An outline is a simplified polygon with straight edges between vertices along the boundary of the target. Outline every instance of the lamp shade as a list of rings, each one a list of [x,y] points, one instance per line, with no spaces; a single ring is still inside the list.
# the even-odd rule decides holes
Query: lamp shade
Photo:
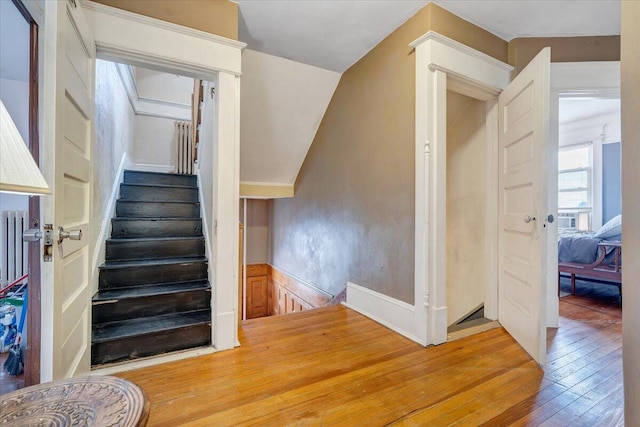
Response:
[[[50,194],[51,192],[47,184],[10,115],[0,99],[0,191],[24,194]]]

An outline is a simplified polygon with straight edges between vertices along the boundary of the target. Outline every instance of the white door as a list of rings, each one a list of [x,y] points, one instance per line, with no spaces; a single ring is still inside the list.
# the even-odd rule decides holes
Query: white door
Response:
[[[548,135],[550,63],[550,48],[544,48],[499,96],[499,287],[499,322],[539,364],[544,364],[546,356],[546,257],[545,253],[547,238],[545,219],[548,213],[547,183],[545,179]]]
[[[54,242],[53,321],[53,378],[73,376],[90,370],[91,297],[90,266],[91,181],[92,129],[94,106],[94,81],[95,45],[81,9],[79,0],[57,1],[46,10],[55,13],[57,18],[56,53],[55,153],[54,216],[54,235],[56,240],[60,238],[59,227],[67,231],[82,231],[81,240],[64,239],[60,243]]]

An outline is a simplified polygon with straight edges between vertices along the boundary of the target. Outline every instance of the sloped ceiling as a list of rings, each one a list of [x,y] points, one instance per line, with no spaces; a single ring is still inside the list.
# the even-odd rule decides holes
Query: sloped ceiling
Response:
[[[239,0],[239,39],[249,45],[244,54],[241,99],[241,181],[268,184],[293,184],[342,73],[426,4],[428,0]],[[506,40],[521,37],[548,36],[615,35],[620,34],[620,0],[520,0],[516,1],[494,0],[479,1],[463,0],[435,0],[440,6]]]
[[[342,74],[247,49],[243,54],[243,73],[241,81],[241,148],[240,181],[247,183],[278,184],[293,184]]]

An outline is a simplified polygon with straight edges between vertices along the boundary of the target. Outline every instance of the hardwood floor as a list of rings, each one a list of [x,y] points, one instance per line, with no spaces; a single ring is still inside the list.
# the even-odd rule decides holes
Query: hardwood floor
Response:
[[[24,387],[25,380],[24,378],[24,374],[14,377],[9,375],[9,374],[4,367],[4,364],[10,354],[8,353],[0,353],[0,394],[7,393]]]
[[[621,314],[619,306],[601,304],[579,296],[569,296],[561,299],[561,328],[548,334],[548,365],[542,371],[503,329],[499,328],[442,345],[424,348],[348,309],[338,306],[243,322],[240,339],[243,346],[233,350],[120,374],[144,388],[151,400],[150,426],[298,425],[311,426],[345,425],[380,426],[389,425],[542,426],[623,426],[623,405],[621,344]]]

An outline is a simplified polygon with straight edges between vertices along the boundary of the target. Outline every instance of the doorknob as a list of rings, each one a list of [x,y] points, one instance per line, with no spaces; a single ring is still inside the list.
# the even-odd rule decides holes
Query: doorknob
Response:
[[[59,233],[59,237],[57,242],[59,246],[61,244],[63,240],[67,238],[71,240],[81,240],[82,236],[82,230],[65,231],[62,226],[58,228]]]
[[[525,215],[524,218],[524,222],[528,224],[529,223],[532,221],[536,221],[536,217],[535,216]]]

